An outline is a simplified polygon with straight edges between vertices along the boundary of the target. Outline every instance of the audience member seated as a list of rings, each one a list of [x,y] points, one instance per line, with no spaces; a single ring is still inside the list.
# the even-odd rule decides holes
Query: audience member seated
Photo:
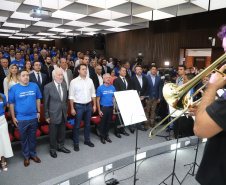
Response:
[[[107,66],[107,60],[106,59],[102,59],[101,64],[102,62],[102,75],[106,74],[107,73],[111,74],[110,73],[110,67]]]
[[[52,57],[52,67],[53,65],[54,69],[59,68],[59,64],[57,58],[56,57]]]
[[[8,60],[9,64],[10,65],[12,61],[14,61],[16,59],[15,56],[15,50],[14,49],[10,49],[9,54],[11,54],[7,57],[5,58]]]
[[[121,66],[121,62],[117,60],[116,62],[116,66],[114,67],[115,71],[115,76],[117,76],[118,78],[119,74],[119,69]]]

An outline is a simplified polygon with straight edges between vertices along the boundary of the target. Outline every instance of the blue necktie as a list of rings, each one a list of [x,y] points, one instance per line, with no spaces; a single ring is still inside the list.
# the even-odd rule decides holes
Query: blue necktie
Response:
[[[38,77],[38,83],[41,87],[41,81],[39,73],[37,73]]]

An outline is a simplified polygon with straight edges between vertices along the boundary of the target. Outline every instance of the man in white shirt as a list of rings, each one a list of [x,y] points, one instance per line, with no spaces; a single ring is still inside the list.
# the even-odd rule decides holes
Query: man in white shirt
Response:
[[[90,141],[90,121],[92,113],[92,107],[91,102],[93,99],[93,112],[97,111],[96,110],[96,99],[95,88],[92,79],[91,79],[86,76],[87,74],[87,67],[85,64],[81,64],[77,66],[78,73],[79,71],[79,76],[72,80],[70,84],[69,93],[69,97],[71,108],[71,114],[75,117],[75,121],[73,131],[74,151],[79,151],[79,130],[82,119],[84,120],[84,134],[85,140],[84,144],[94,148],[94,144]]]
[[[184,65],[179,65],[178,70],[178,78],[176,80],[176,84],[179,86],[183,85],[184,83],[183,84],[185,73],[186,75],[186,66]]]
[[[65,58],[61,58],[60,61],[60,69],[61,69],[63,73],[63,78],[64,76],[63,80],[67,85],[67,90],[69,90],[69,86],[72,79],[73,79],[73,75],[70,69],[69,71],[67,68],[67,63]]]
[[[80,64],[84,62],[82,61],[84,56],[84,54],[80,52],[78,52],[77,55],[78,57],[75,62],[75,67],[76,67]]]
[[[111,68],[111,69],[114,68],[114,63],[113,58],[109,58],[109,60],[107,64],[107,66]]]
[[[96,72],[99,82],[99,86],[103,85],[102,71],[102,67],[100,66],[98,66],[95,68]]]

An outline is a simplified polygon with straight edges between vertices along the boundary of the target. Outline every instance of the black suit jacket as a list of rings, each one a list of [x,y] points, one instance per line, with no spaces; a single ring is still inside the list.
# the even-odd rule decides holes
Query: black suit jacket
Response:
[[[107,73],[111,74],[109,73],[111,73],[110,67],[106,66],[107,68]],[[102,75],[106,74],[105,73],[104,67],[102,65]]]
[[[119,76],[118,78],[116,78],[113,82],[113,86],[115,87],[116,91],[120,91],[129,90],[130,84],[130,80],[128,79],[126,79],[127,83],[127,88],[125,84]]]
[[[8,57],[5,58],[8,60],[8,66],[10,66],[12,61],[11,60],[9,55]]]
[[[130,88],[128,89],[133,90],[137,90],[137,91],[140,97],[141,96],[148,96],[149,89],[147,88],[149,87],[147,78],[144,76],[142,76],[142,89],[139,82],[137,78],[137,76],[134,76],[130,78],[131,83],[130,84]]]
[[[37,84],[39,88],[42,95],[43,97],[44,87],[48,82],[47,75],[43,73],[41,73],[42,78],[42,82],[41,86],[39,85],[35,75],[34,72],[30,74],[29,75],[29,81]]]
[[[90,78],[94,81],[93,82],[96,90],[99,86],[99,81],[94,69],[92,66],[88,66],[89,74]],[[75,78],[79,76],[79,71],[78,73],[77,66],[74,70],[73,78],[74,77]]]
[[[129,76],[129,74],[127,70],[126,69],[126,74],[125,78],[130,79],[132,76],[132,72],[130,68],[131,74],[131,76]]]
[[[52,66],[49,67],[49,71],[48,73],[48,69],[47,65],[43,65],[41,68],[41,72],[45,74],[46,74],[48,81],[48,82],[52,82],[52,72],[54,69],[54,67]]]
[[[3,82],[5,77],[6,77],[2,66],[0,64],[0,93],[4,94]]]
[[[38,57],[40,58],[38,59],[40,63],[41,62],[44,66],[45,64],[45,60],[42,55]]]

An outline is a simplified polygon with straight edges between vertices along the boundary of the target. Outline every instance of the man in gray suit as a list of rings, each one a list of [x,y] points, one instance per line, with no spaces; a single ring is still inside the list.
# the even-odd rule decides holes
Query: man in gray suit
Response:
[[[68,69],[68,65],[65,58],[61,58],[60,61],[60,69],[62,70],[63,74],[63,83],[64,81],[67,85],[67,91],[69,88],[70,83],[73,78],[73,75],[70,69]]]
[[[66,153],[70,153],[70,150],[69,150],[64,147],[65,135],[65,129],[67,118],[68,104],[67,87],[66,83],[63,82],[63,73],[61,69],[55,69],[52,73],[53,81],[45,86],[44,89],[44,113],[46,121],[49,123],[50,145],[50,154],[53,158],[57,158],[56,150]]]

